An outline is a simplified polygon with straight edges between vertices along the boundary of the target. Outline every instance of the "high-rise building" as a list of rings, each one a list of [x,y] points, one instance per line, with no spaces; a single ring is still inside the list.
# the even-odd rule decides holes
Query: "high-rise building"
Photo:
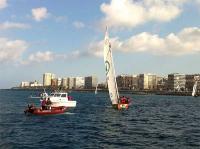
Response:
[[[139,74],[138,77],[138,86],[139,90],[144,90],[148,89],[148,75],[146,74]]]
[[[74,77],[68,77],[68,89],[73,89],[75,87],[74,82]]]
[[[75,77],[74,80],[75,83],[74,84],[76,89],[83,88],[84,88],[85,80],[85,78],[83,77]]]
[[[138,81],[137,76],[127,75],[120,75],[116,77],[117,84],[119,89],[136,89],[138,85]]]
[[[55,74],[49,73],[44,73],[43,76],[43,86],[51,86],[51,80],[55,78]]]
[[[61,86],[65,88],[68,88],[68,78],[62,78],[62,81]]]
[[[167,77],[161,77],[157,76],[157,90],[158,90],[162,91],[167,90],[167,81],[168,81]]]
[[[60,86],[61,86],[62,80],[63,79],[59,78],[57,80],[57,85]]]
[[[98,80],[96,76],[87,76],[89,77],[85,77],[85,88],[88,89],[96,88],[96,87]]]
[[[186,75],[185,76],[186,81],[185,86],[185,90],[188,91],[192,91],[193,89],[194,84],[197,79],[198,83],[199,84],[199,82],[200,80],[196,78],[200,78],[200,74],[188,74]],[[197,84],[198,90],[200,88],[199,85],[198,85]]]
[[[138,77],[138,86],[139,90],[156,90],[157,88],[157,86],[156,75],[152,74],[139,74]]]
[[[186,79],[186,75],[184,74],[175,73],[171,74],[168,74],[168,90],[173,91],[185,91]]]
[[[134,90],[138,90],[138,75],[133,75],[132,84],[132,89]]]
[[[153,74],[148,74],[148,89],[151,90],[157,90],[157,76]]]
[[[53,87],[57,87],[58,85],[58,78],[52,78],[51,81],[51,86]]]

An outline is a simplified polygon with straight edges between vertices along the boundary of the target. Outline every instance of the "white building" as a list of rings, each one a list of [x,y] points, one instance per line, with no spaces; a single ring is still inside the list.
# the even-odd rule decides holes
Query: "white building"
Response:
[[[55,74],[49,73],[44,73],[43,76],[43,86],[51,86],[51,80],[55,78]]]
[[[41,84],[36,81],[32,82],[30,82],[30,87],[38,87],[43,85]]]
[[[83,77],[75,77],[74,80],[74,85],[76,89],[84,88],[85,80],[85,78]]]
[[[149,73],[147,74],[139,74],[138,77],[138,86],[140,90],[156,90],[157,88],[157,83],[156,79],[157,81],[157,76],[155,74],[151,74]]]
[[[175,91],[183,91],[185,90],[186,80],[186,75],[184,74],[174,73],[172,74],[168,74],[168,90]]]
[[[21,81],[20,87],[29,87],[30,86],[30,82],[24,81],[22,83]]]
[[[61,86],[62,80],[63,79],[59,78],[57,80],[57,85],[60,86]]]

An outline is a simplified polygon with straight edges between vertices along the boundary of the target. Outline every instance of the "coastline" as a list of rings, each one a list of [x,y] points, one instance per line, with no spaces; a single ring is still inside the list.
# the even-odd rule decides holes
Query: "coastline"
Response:
[[[143,95],[160,95],[177,96],[191,96],[192,92],[190,91],[186,92],[184,91],[180,92],[168,91],[154,91],[144,90],[140,91],[126,90],[119,90],[119,92],[123,94],[124,93],[130,94]],[[26,88],[14,87],[10,89],[1,89],[4,90],[8,90],[23,91],[27,90],[27,91],[29,90],[42,91],[45,89],[42,87],[32,87]],[[94,89],[61,89],[62,91],[73,92],[93,92],[96,90]],[[59,89],[46,88],[45,87],[46,91],[50,91],[51,92]],[[108,89],[98,89],[98,92],[108,92]],[[197,95],[200,96],[199,92]]]

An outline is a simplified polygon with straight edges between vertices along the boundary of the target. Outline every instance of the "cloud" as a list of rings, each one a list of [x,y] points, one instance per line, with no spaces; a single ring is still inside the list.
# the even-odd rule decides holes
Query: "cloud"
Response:
[[[24,52],[25,51],[26,51],[28,47],[28,43],[22,40],[10,40],[6,38],[0,38],[0,62],[14,62],[19,61],[19,60]]]
[[[196,0],[197,3],[200,7],[200,0]]]
[[[43,52],[39,51],[34,54],[31,54],[25,62],[24,60],[24,64],[36,63],[47,62],[53,61],[55,58],[54,53],[50,51],[47,51]]]
[[[149,21],[166,22],[170,21],[174,19],[180,15],[182,11],[182,7],[181,6],[187,1],[191,1],[189,0],[145,0],[141,1],[137,0],[111,0],[110,4],[104,3],[100,6],[101,11],[103,12],[105,16],[101,21],[101,25],[105,26],[106,24],[110,27],[117,28],[132,28],[141,24],[143,24]]]
[[[48,15],[48,11],[47,8],[43,7],[38,8],[32,9],[32,14],[33,18],[37,21],[40,21],[48,17],[49,13]]]
[[[122,40],[118,37],[110,38],[111,46],[113,50],[125,53],[133,53],[142,52],[149,53],[153,55],[160,55],[179,56],[200,53],[200,28],[196,27],[192,27],[186,28],[177,33],[170,33],[164,37],[160,37],[159,35],[146,32],[144,32],[134,35],[127,39]],[[63,54],[59,53],[55,53],[51,51],[42,51],[44,52],[39,51],[35,53],[30,54],[26,59],[22,60],[22,56],[28,47],[28,43],[22,40],[9,40],[6,38],[0,38],[0,62],[17,62],[26,65],[42,63],[47,62],[51,62],[55,61],[77,59],[83,57],[103,57],[103,48],[104,40],[89,43],[87,50],[82,50],[84,51],[77,50],[70,53],[65,53]]]
[[[30,25],[21,23],[13,22],[7,22],[9,21],[2,23],[0,25],[0,30],[15,29],[25,29],[30,28]]]
[[[65,54],[55,53],[51,51],[42,51],[44,52],[39,51],[38,52],[30,54],[27,59],[23,60],[21,63],[21,64],[26,65],[32,64],[39,63],[51,62],[56,60],[61,61],[59,60],[75,59],[79,57],[83,53],[78,52],[80,51],[75,51],[71,53]]]
[[[0,0],[0,9],[2,9],[6,7],[7,7],[7,0]]]
[[[87,55],[99,57],[103,57],[103,52],[104,40],[97,42],[93,42],[89,44],[88,48]],[[118,37],[113,37],[115,38],[110,38],[110,43],[112,43],[112,49],[120,49],[121,45],[122,45],[122,41],[120,41]]]
[[[173,33],[168,34],[166,37],[159,37],[159,35],[146,32],[145,32],[132,36],[128,39],[121,41],[118,37],[112,38],[111,37],[111,41],[112,49],[115,50],[127,53],[128,52],[133,52],[131,53],[138,52],[145,52],[150,53],[154,55],[165,55],[178,56],[190,54],[200,53],[200,28],[196,27],[192,27],[190,28],[186,28],[181,31],[177,34]],[[103,56],[103,39],[102,41],[91,43],[89,46],[88,55],[98,56]]]
[[[73,21],[73,24],[76,28],[81,29],[79,28],[84,28],[85,26],[85,24],[84,23],[79,21],[75,21],[74,23]]]

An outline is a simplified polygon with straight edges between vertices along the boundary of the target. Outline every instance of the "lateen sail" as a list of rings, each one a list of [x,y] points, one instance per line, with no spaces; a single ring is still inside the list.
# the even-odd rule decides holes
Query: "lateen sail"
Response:
[[[106,69],[106,78],[108,86],[109,92],[110,97],[112,104],[118,104],[119,96],[116,80],[115,76],[115,72],[114,67],[112,54],[111,45],[110,43],[107,28],[106,31],[104,42],[104,61]]]
[[[197,81],[195,81],[195,83],[193,87],[193,89],[192,96],[196,96],[197,88]]]

